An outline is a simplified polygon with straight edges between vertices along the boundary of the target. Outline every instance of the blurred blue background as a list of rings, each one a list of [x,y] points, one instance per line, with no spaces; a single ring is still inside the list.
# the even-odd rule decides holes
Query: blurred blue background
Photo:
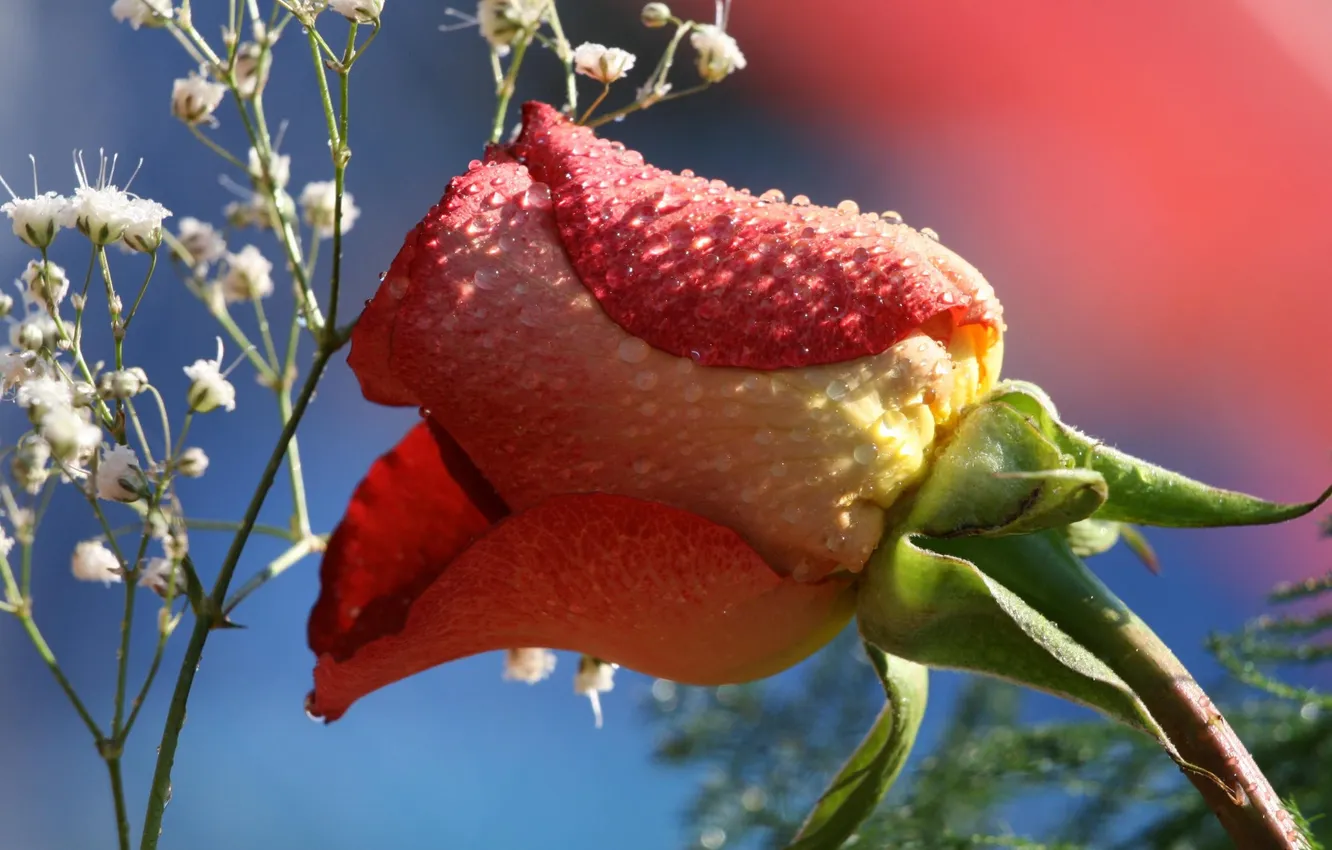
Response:
[[[1315,2],[1119,3],[1110,11],[1031,0],[999,12],[968,3],[736,1],[732,25],[751,63],[737,78],[704,95],[643,113],[609,131],[664,168],[686,168],[758,191],[773,186],[831,205],[852,196],[866,209],[898,209],[983,269],[1006,303],[1010,328],[1006,373],[1044,384],[1071,421],[1136,453],[1214,482],[1294,501],[1327,481],[1332,394],[1326,375],[1326,224],[1332,211],[1332,65],[1311,45],[1332,43],[1332,17]],[[313,559],[256,594],[238,613],[246,630],[214,635],[202,662],[178,756],[162,847],[675,848],[694,842],[681,817],[699,776],[655,767],[643,703],[652,681],[622,670],[600,731],[570,685],[575,659],[563,656],[553,679],[533,687],[501,682],[499,656],[471,658],[372,694],[332,727],[310,723],[301,710],[313,660],[304,644],[305,618],[318,590]],[[168,34],[116,25],[103,2],[7,0],[0,42],[0,172],[21,192],[35,152],[44,189],[71,190],[71,150],[120,152],[122,172],[145,160],[133,188],[175,211],[218,222],[231,193],[217,180],[224,167],[169,116],[170,83],[191,65]],[[350,188],[364,213],[346,242],[346,309],[368,298],[408,230],[481,147],[493,106],[484,48],[474,29],[443,33],[445,4],[389,0],[385,30],[353,77]],[[111,847],[113,818],[104,769],[80,724],[16,623],[0,621],[0,845],[18,850]],[[1094,565],[1205,681],[1214,668],[1200,648],[1207,631],[1232,627],[1261,608],[1260,590],[1280,578],[1314,573],[1328,563],[1310,522],[1270,530],[1153,533],[1166,573],[1154,578],[1119,552]],[[71,579],[69,552],[97,529],[78,498],[62,491],[40,535],[34,584],[38,620],[69,676],[101,718],[110,715],[121,593]],[[301,433],[315,529],[330,530],[365,467],[408,428],[414,413],[365,404],[341,359],[329,373]],[[190,436],[214,461],[206,477],[180,485],[191,517],[237,518],[277,433],[271,395],[238,371],[239,409],[200,418]],[[127,351],[183,409],[185,363],[213,355],[214,326],[168,269],[160,269]],[[332,176],[308,53],[294,29],[278,44],[267,114],[288,123],[280,149],[293,156],[292,188]],[[665,37],[637,26],[638,3],[583,0],[561,4],[570,38],[626,46],[650,67]],[[140,822],[166,703],[187,635],[178,632],[125,759],[131,818]],[[554,62],[538,55],[519,97],[560,97]],[[195,531],[193,555],[209,580],[228,538]],[[131,682],[143,675],[155,632],[149,616],[138,620]],[[54,258],[79,275],[88,259],[78,236],[62,235]],[[257,537],[241,564],[238,580],[261,568],[282,546]],[[0,239],[0,269],[16,278],[30,254],[17,240]],[[238,122],[224,107],[216,137],[243,154]],[[935,724],[958,679],[935,677]],[[112,256],[120,281],[142,274],[141,258]],[[279,485],[264,518],[283,525],[288,503]],[[1035,699],[1032,717],[1064,716],[1078,710]],[[12,405],[2,412],[7,442],[22,425]],[[678,11],[707,19],[712,4],[680,2]],[[197,18],[210,22],[226,4],[195,3]]]

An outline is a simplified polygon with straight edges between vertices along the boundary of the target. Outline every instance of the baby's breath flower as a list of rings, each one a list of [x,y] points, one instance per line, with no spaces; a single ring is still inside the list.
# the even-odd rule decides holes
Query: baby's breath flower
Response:
[[[11,537],[8,534],[2,526],[0,526],[0,557],[7,557],[12,550],[16,541]]]
[[[20,386],[16,395],[16,403],[27,410],[31,420],[36,421],[53,410],[72,408],[73,404],[72,390],[69,384],[58,378],[41,375],[32,377]]]
[[[93,483],[97,497],[105,500],[123,502],[133,502],[141,498],[146,483],[135,452],[131,447],[124,445],[115,445],[108,451],[103,447],[93,478]]]
[[[268,180],[264,176],[262,158],[258,150],[254,148],[250,148],[248,156],[248,172],[256,187],[261,189],[268,185],[279,189],[286,186],[290,177],[290,155],[273,154],[269,162]]]
[[[73,554],[71,568],[74,577],[81,581],[92,582],[99,581],[108,586],[122,581],[122,572],[120,564],[115,555],[99,539],[78,542]]]
[[[69,281],[64,269],[56,264],[48,261],[30,260],[21,278],[31,296],[38,304],[54,308],[62,302],[69,288]]]
[[[235,62],[232,69],[238,95],[245,99],[253,98],[256,93],[266,82],[270,62],[265,62],[261,69],[260,60],[263,51],[262,46],[254,42],[245,42],[238,47]],[[270,42],[275,41],[277,37],[271,37]]]
[[[54,409],[42,416],[37,431],[49,446],[53,457],[66,464],[76,464],[89,457],[101,442],[101,430],[88,420],[88,411],[84,409],[76,410],[70,407]]]
[[[220,369],[223,355],[223,344],[220,336],[217,340],[217,357],[213,360],[197,360],[190,366],[184,367],[185,374],[192,380],[187,395],[187,400],[192,410],[199,413],[206,413],[220,407],[229,412],[235,409],[235,389]]]
[[[33,355],[26,351],[15,351],[5,348],[0,350],[0,394],[20,386],[27,380],[37,374],[32,368]]]
[[[224,208],[223,212],[228,224],[235,228],[254,227],[262,229],[277,229],[279,223],[272,206],[264,195],[258,192],[250,194],[245,200],[229,202]],[[282,189],[278,189],[275,193],[277,207],[283,216],[290,218],[294,216],[296,205],[294,199]]]
[[[140,26],[161,27],[173,16],[171,0],[115,0],[110,11],[117,21],[128,22],[134,30],[138,30]]]
[[[48,464],[51,454],[50,448],[42,438],[33,432],[22,436],[15,447],[10,469],[18,484],[28,493],[37,494],[49,476]]]
[[[0,211],[9,216],[14,234],[30,246],[40,249],[48,247],[65,221],[70,200],[53,192],[45,192],[30,198],[19,198],[11,195],[11,200],[0,206]]]
[[[191,71],[186,78],[179,78],[174,81],[172,89],[171,107],[172,115],[188,125],[196,125],[203,122],[216,123],[212,117],[228,90],[225,85],[211,81],[200,73]]]
[[[189,216],[180,219],[177,237],[183,248],[190,254],[179,258],[196,269],[215,262],[223,257],[226,252],[226,244],[223,238],[212,225]]]
[[[583,43],[575,49],[573,59],[576,71],[602,83],[609,84],[620,79],[634,66],[636,59],[635,55],[619,48],[609,48],[603,45],[592,43]]]
[[[716,26],[710,25],[698,25],[690,35],[690,41],[697,54],[697,61],[696,65],[699,76],[706,81],[714,83],[719,82],[732,73],[746,67],[746,60],[735,39]]]
[[[328,0],[328,7],[349,20],[359,23],[370,23],[379,21],[386,0]]]
[[[258,248],[252,245],[246,245],[239,253],[226,255],[227,271],[219,283],[225,300],[230,301],[246,301],[266,297],[272,293],[274,286],[271,276],[272,263],[265,258]]]
[[[334,232],[334,210],[336,195],[336,187],[334,181],[316,181],[307,184],[300,193],[299,203],[302,209],[304,221],[313,228],[320,237],[331,238]],[[344,234],[351,229],[361,212],[354,203],[352,194],[344,191],[342,199],[341,218],[341,230]]]
[[[585,655],[580,658],[579,667],[574,680],[574,690],[576,694],[587,696],[591,703],[597,728],[602,727],[602,715],[599,694],[613,689],[613,674],[618,665],[613,665],[591,656]]]
[[[144,253],[150,253],[156,250],[162,239],[162,219],[171,216],[171,212],[158,202],[147,199],[133,198],[130,205],[131,220],[121,236],[126,246]]]
[[[175,469],[180,475],[190,478],[200,478],[206,471],[209,464],[209,459],[203,449],[196,447],[189,447],[182,452],[175,462]]]
[[[14,303],[14,298],[7,293],[0,293],[0,318],[5,318],[11,313]]]
[[[150,589],[161,596],[166,596],[169,584],[176,575],[175,565],[170,559],[161,557],[151,559],[141,568],[137,586]]]
[[[556,657],[554,653],[544,648],[520,648],[507,650],[503,675],[504,680],[518,681],[534,684],[548,678],[556,665]]]
[[[509,51],[509,46],[521,33],[534,29],[539,23],[549,0],[480,0],[476,17],[482,35],[499,55],[506,55]]]
[[[132,367],[127,369],[104,372],[98,377],[97,395],[105,399],[125,399],[134,397],[146,389],[149,382],[145,371],[140,367]]]
[[[641,12],[641,19],[643,26],[651,28],[658,28],[666,26],[670,22],[672,15],[667,4],[660,2],[650,2],[645,5]]]
[[[38,352],[44,349],[54,351],[58,337],[58,330],[53,318],[43,313],[30,313],[21,321],[10,324],[10,343],[12,347],[32,352]]]

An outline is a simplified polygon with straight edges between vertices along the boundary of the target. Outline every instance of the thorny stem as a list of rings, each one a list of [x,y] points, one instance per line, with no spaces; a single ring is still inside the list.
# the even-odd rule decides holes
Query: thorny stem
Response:
[[[274,482],[292,439],[329,361],[336,350],[330,347],[322,347],[317,355],[266,465],[236,534],[219,570],[212,592],[196,618],[184,655],[164,727],[144,821],[141,850],[156,850],[165,807],[168,799],[171,772],[190,693],[199,662],[210,631],[223,620],[222,609],[231,579],[261,509]]]

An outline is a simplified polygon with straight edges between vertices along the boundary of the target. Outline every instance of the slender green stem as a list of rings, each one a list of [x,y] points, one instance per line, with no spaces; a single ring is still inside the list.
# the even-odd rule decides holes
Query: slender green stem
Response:
[[[246,164],[242,162],[234,155],[207,136],[197,125],[191,124],[188,126],[191,133],[203,144],[226,161],[243,172],[248,172]]]
[[[308,537],[311,533],[309,515],[303,475],[303,471],[297,438],[293,436],[289,442],[287,454],[287,464],[291,484],[295,533],[301,537]],[[290,392],[284,388],[278,394],[279,412],[284,426],[289,422],[292,415]]]
[[[112,788],[119,846],[120,850],[131,850],[131,832],[126,807],[120,760],[119,756],[105,758]]]
[[[610,90],[610,84],[605,83],[602,90],[593,102],[578,120],[577,123],[582,124],[586,124],[588,120],[598,106],[604,101]]]
[[[256,297],[252,299],[256,316],[257,323],[266,354],[273,374],[277,374],[280,367],[278,356],[266,313],[261,298]]]
[[[100,742],[104,737],[98,725],[59,666],[57,659],[42,635],[31,615],[24,608],[20,608],[18,616],[25,631],[36,648],[39,655],[46,664],[78,715],[95,739]]]
[[[141,708],[160,668],[168,635],[163,631],[159,635],[154,654],[149,670],[139,691],[132,702],[129,715],[120,734],[121,741],[125,740],[131,732]],[[174,588],[174,582],[170,585]]]
[[[150,264],[144,280],[129,311],[124,320],[124,328],[127,330],[134,317],[145,294],[150,281],[154,273],[157,262],[157,252],[155,249],[150,255]]]
[[[145,462],[148,466],[155,466],[155,460],[136,408],[131,400],[127,399],[125,403],[128,416],[143,451]]]
[[[118,303],[118,297],[114,284],[104,246],[98,246],[97,255],[108,303],[108,313],[113,325],[120,319],[122,310]],[[117,370],[123,369],[123,332],[113,333],[113,341],[115,353],[115,366]]]
[[[223,619],[221,612],[230,582],[260,511],[275,480],[287,450],[334,350],[327,347],[320,350],[296,400],[290,417],[281,432],[243,517],[241,525],[223,561],[207,605],[198,614],[183,658],[164,727],[144,821],[141,850],[156,850],[169,791],[170,777],[189,698],[197,668],[210,631]]]
[[[339,68],[339,112],[337,130],[330,130],[330,141],[333,147],[334,182],[335,186],[329,302],[327,328],[336,328],[341,272],[343,228],[342,221],[345,187],[345,172],[351,153],[347,143],[349,124],[349,69],[354,50],[358,24],[351,23],[343,63]],[[321,69],[319,76],[321,82],[326,81]],[[323,92],[327,92],[326,83]]]
[[[320,100],[324,113],[329,138],[335,148],[339,143],[339,136],[338,125],[326,76],[326,71],[321,54],[320,42],[322,41],[314,27],[307,27],[306,31],[314,65],[316,69],[316,77],[319,88]]]
[[[564,66],[566,87],[566,99],[565,112],[571,115],[575,113],[577,106],[576,74],[574,69],[572,52],[570,44],[564,33],[557,9],[557,3],[551,2],[547,8],[548,12],[547,16],[557,47],[556,54]]]
[[[311,553],[321,551],[326,542],[326,538],[322,536],[310,536],[295,544],[271,562],[265,569],[249,578],[227,601],[223,607],[223,614],[228,615],[246,598],[269,581],[277,577]]]
[[[529,31],[521,34],[516,38],[512,46],[512,57],[507,71],[497,91],[497,103],[489,142],[498,143],[502,136],[509,105],[516,88],[516,80],[527,50],[533,38],[534,32]]]
[[[234,532],[240,530],[242,523],[235,521],[229,521],[188,518],[183,520],[187,528],[206,531],[225,531]],[[290,541],[296,539],[295,535],[289,530],[275,526],[255,523],[252,527],[253,533],[277,538]]]

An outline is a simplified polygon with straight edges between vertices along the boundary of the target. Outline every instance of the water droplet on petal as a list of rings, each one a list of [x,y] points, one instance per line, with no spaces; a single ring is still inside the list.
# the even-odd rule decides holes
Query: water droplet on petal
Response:
[[[619,358],[623,361],[629,363],[641,363],[649,356],[650,346],[644,341],[636,337],[627,337],[619,343],[617,351]]]

